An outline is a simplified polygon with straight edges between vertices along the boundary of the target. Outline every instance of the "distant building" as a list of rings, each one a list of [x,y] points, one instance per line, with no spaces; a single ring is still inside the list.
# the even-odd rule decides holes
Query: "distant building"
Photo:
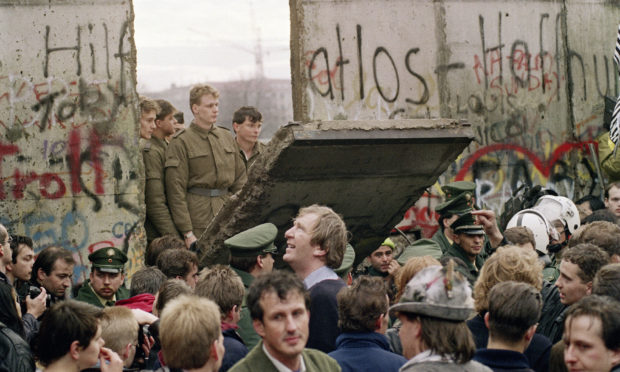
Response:
[[[220,92],[220,107],[217,124],[232,129],[232,116],[235,110],[244,105],[255,106],[263,115],[263,128],[260,139],[264,142],[268,142],[277,129],[293,120],[292,94],[291,81],[284,79],[272,79],[264,78],[238,81],[220,82],[206,82],[217,88]],[[169,101],[179,110],[183,111],[187,126],[193,117],[189,105],[189,92],[191,85],[180,87],[173,86],[167,90],[156,92],[138,92],[153,99],[165,99]]]

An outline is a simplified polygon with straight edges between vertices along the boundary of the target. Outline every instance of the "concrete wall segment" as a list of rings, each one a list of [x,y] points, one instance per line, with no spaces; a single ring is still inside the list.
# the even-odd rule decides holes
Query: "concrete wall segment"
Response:
[[[130,275],[136,268],[144,249],[143,228],[144,204],[140,197],[143,186],[142,165],[138,144],[135,46],[133,40],[133,13],[131,1],[29,1],[25,2],[2,2],[0,41],[4,49],[0,59],[0,154],[1,158],[0,219],[11,233],[28,235],[34,239],[36,252],[49,245],[59,245],[73,251],[77,262],[74,280],[81,281],[88,275],[88,254],[97,248],[112,245],[126,251],[130,259],[127,267]]]
[[[291,37],[300,48],[302,57],[293,61],[294,98],[295,120],[352,120],[439,117],[462,118],[472,123],[476,139],[440,179],[444,182],[460,179],[474,180],[478,185],[478,200],[498,213],[513,191],[523,184],[542,184],[572,198],[601,192],[588,146],[602,131],[603,95],[618,95],[617,68],[612,59],[620,12],[617,2],[591,0],[539,1],[383,1],[369,0],[347,1],[291,1],[291,7],[303,16],[292,27]]]

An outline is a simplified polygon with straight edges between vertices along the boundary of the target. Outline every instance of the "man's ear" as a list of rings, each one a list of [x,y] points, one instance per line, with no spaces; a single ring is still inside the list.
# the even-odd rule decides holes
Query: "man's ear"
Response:
[[[253,319],[253,326],[257,334],[263,338],[264,338],[265,334],[264,326],[262,321],[257,319]]]
[[[123,350],[121,357],[123,360],[124,361],[128,359],[129,358],[132,346],[132,343],[128,343]],[[140,346],[135,346],[138,347]]]
[[[454,234],[453,236],[453,240],[456,244],[460,244],[460,240],[461,240],[459,235],[458,234]]]
[[[314,248],[313,252],[313,256],[321,258],[322,257],[326,256],[328,252],[327,250],[323,249],[318,245],[317,244]]]
[[[217,349],[217,344],[218,340],[216,339],[211,345],[209,351],[209,360],[211,360],[218,361],[220,357],[218,354]]]
[[[76,340],[77,341],[73,341],[70,345],[69,353],[72,359],[77,360],[79,359],[79,355],[82,348],[79,344],[80,343]]]
[[[38,280],[41,281],[43,281],[44,280],[46,275],[43,269],[42,268],[38,268],[36,275]]]
[[[258,268],[262,269],[264,265],[263,263],[263,259],[261,255],[257,255],[256,260],[256,264]]]
[[[489,326],[489,320],[490,316],[488,311],[487,311],[484,316],[483,319],[484,317],[484,322],[486,327],[487,327],[488,330]]]
[[[591,281],[587,283],[586,284],[586,294],[588,295],[592,294],[592,281]]]
[[[233,123],[232,126],[234,133],[236,134],[238,130],[239,124],[235,123]]]
[[[529,342],[531,341],[536,331],[538,324],[534,324],[526,331],[525,336],[524,335],[526,341]]]

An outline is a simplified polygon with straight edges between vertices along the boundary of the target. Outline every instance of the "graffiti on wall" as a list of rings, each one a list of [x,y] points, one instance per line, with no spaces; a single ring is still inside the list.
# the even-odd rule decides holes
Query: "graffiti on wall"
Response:
[[[39,32],[28,32],[28,39],[20,42],[41,46],[39,50],[15,49],[12,60],[0,65],[0,172],[0,199],[3,205],[0,220],[11,233],[22,234],[33,238],[36,253],[48,246],[60,246],[72,251],[77,263],[73,278],[79,282],[87,277],[89,264],[87,256],[95,250],[107,246],[114,246],[125,251],[130,260],[126,268],[130,275],[139,268],[143,252],[143,212],[139,197],[141,177],[135,123],[135,65],[130,22],[128,17],[115,17],[115,13],[128,14],[126,3],[119,9],[110,9],[110,19],[88,22],[88,6],[72,8],[84,18],[72,25],[51,21],[43,9],[39,15],[35,8],[17,7],[11,11],[26,12],[35,18],[41,16],[41,22],[35,24]],[[16,25],[13,37],[22,40],[24,34]]]

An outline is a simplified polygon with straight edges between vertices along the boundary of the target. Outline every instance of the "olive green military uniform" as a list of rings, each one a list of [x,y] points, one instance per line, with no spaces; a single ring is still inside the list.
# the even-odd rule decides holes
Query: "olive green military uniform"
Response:
[[[158,237],[165,235],[179,235],[171,216],[167,201],[165,190],[164,168],[165,160],[165,153],[168,145],[166,141],[154,136],[144,144],[142,151],[145,169],[145,195],[146,213],[145,228],[148,242]]]
[[[172,218],[178,231],[184,234],[191,230],[198,239],[209,223],[220,210],[231,194],[239,191],[247,179],[245,165],[241,156],[237,150],[236,142],[228,130],[214,125],[209,131],[192,122],[189,128],[181,131],[172,139],[166,152],[165,171],[165,187]]]
[[[241,232],[224,241],[224,245],[229,249],[232,257],[243,258],[256,259],[256,256],[276,253],[277,249],[273,243],[277,234],[277,227],[270,223],[265,223]],[[241,312],[237,330],[249,351],[262,340],[255,331],[253,325],[253,321],[249,310],[246,304],[246,299],[248,294],[248,290],[255,278],[253,275],[248,272],[232,267],[235,272],[240,276],[245,288],[245,293],[242,304]]]
[[[467,181],[456,181],[443,186],[442,189],[445,195],[445,202],[438,204],[435,208],[436,212],[443,216],[450,215],[460,215],[471,211],[474,207],[474,199],[475,183]],[[452,242],[447,238],[440,226],[438,231],[430,238],[436,242],[444,254],[452,246]]]
[[[252,155],[248,158],[250,159],[246,158],[245,152],[239,147],[238,142],[237,144],[240,153],[245,164],[247,169],[256,161],[259,155],[263,152],[266,147],[267,146],[259,141],[258,140],[253,149]]]
[[[87,257],[92,264],[91,271],[96,269],[102,272],[111,273],[122,273],[125,265],[128,259],[125,253],[114,247],[104,247],[95,251]],[[129,290],[125,287],[123,283],[115,293],[111,299],[104,299],[95,293],[88,279],[79,290],[75,300],[82,301],[101,308],[108,306],[114,306],[115,302],[119,300],[123,300],[129,298]]]
[[[398,256],[397,260],[400,265],[404,266],[409,259],[415,257],[430,256],[438,260],[442,257],[443,253],[438,243],[431,239],[424,239],[426,238],[417,240],[413,243],[405,248],[402,253]]]
[[[487,240],[483,244],[483,248],[480,253],[476,255],[474,262],[470,261],[470,259],[463,249],[455,241],[451,246],[443,255],[444,258],[453,257],[460,259],[461,262],[457,262],[456,270],[462,273],[468,280],[472,288],[479,274],[479,271],[487,258],[492,252],[490,244]],[[451,226],[454,230],[455,234],[483,235],[485,234],[482,226],[476,224],[475,219],[471,213],[466,213],[458,218]]]
[[[87,280],[80,288],[77,295],[75,299],[76,300],[88,303],[97,307],[102,308],[110,306],[114,306],[116,301],[128,299],[130,293],[128,289],[123,284],[117,291],[112,299],[106,300],[98,296],[93,290],[90,284],[90,280]]]

